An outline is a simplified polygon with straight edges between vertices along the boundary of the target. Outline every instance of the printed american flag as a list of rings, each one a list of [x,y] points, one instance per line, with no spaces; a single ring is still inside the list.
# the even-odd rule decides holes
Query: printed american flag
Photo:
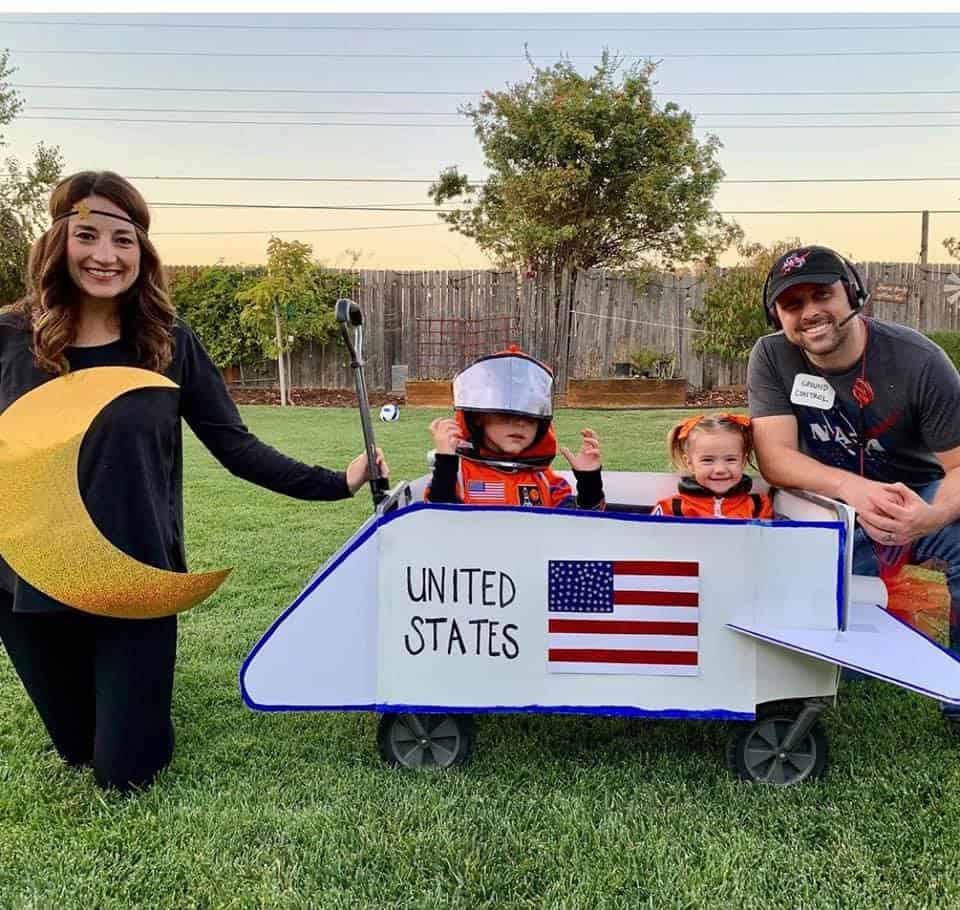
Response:
[[[502,503],[505,501],[505,485],[503,481],[489,481],[471,480],[467,482],[467,489],[470,499],[474,502],[479,502]]]
[[[550,560],[548,566],[548,670],[557,673],[623,673],[639,675],[698,675],[699,563],[676,561],[610,561]]]

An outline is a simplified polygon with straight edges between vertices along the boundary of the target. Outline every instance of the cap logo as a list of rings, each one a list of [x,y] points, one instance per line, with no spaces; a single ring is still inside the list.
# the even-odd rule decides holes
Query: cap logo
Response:
[[[795,253],[790,255],[782,264],[780,270],[780,275],[786,275],[797,269],[801,268],[806,265],[806,261],[812,251],[809,250],[802,253]]]

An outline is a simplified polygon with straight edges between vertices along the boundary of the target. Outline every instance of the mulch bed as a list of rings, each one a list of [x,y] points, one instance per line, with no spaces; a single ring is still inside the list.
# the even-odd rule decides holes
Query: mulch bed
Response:
[[[354,392],[342,389],[294,388],[291,393],[293,404],[299,406],[330,407],[357,407],[357,399]],[[689,390],[686,397],[686,407],[711,409],[746,407],[746,391],[740,387],[709,390]],[[231,395],[237,404],[279,405],[279,392],[275,389],[231,389]],[[404,395],[371,390],[369,397],[371,407],[379,407],[387,403],[404,405]]]
[[[740,387],[724,388],[710,390],[688,390],[686,398],[686,406],[690,407],[710,409],[717,408],[743,408],[747,406],[747,397],[745,388]]]
[[[291,399],[294,405],[322,407],[357,407],[357,398],[354,392],[342,389],[296,388],[291,391]],[[238,404],[279,405],[279,392],[275,389],[230,389],[231,397]],[[403,395],[374,391],[370,391],[368,396],[371,406],[379,407],[386,403],[405,404]]]

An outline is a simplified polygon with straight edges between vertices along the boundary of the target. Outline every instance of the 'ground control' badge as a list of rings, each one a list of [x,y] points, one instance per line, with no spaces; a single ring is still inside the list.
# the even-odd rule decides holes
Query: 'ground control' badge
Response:
[[[805,406],[828,410],[833,407],[835,399],[835,391],[828,381],[822,377],[804,373],[798,373],[795,378],[790,397],[791,403],[801,406]]]

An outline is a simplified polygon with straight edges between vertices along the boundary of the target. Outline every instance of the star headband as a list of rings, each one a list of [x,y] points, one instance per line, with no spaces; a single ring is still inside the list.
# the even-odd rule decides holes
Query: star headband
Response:
[[[707,415],[700,414],[690,418],[682,424],[676,438],[680,441],[685,440],[691,432]],[[745,428],[749,428],[751,424],[750,418],[743,415],[728,413],[719,413],[711,416],[724,419],[741,427]]]
[[[74,215],[84,218],[88,217],[92,214],[96,214],[109,217],[129,223],[143,232],[147,233],[146,228],[130,217],[103,210],[90,208],[86,202],[78,202],[72,209],[53,218],[52,223]]]

